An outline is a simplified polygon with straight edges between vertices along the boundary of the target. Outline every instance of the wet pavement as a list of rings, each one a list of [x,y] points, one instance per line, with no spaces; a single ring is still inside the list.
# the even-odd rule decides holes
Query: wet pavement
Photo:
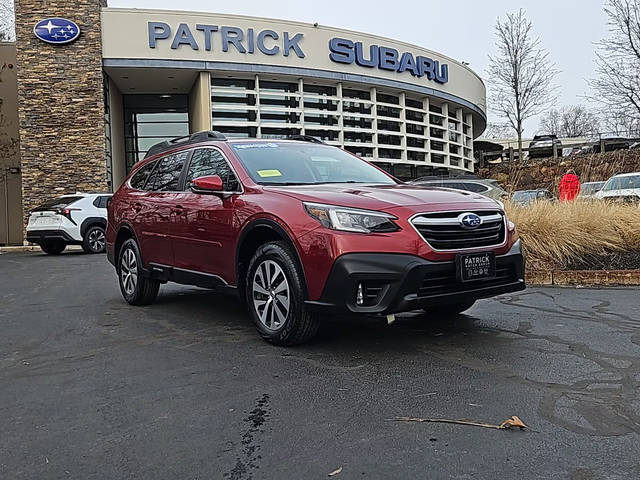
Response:
[[[104,257],[70,253],[55,258],[38,253],[0,254],[0,479],[97,478],[256,479],[321,478],[341,467],[333,478],[475,478],[640,479],[640,289],[564,289],[536,288],[477,303],[467,314],[451,319],[438,318],[437,312],[404,315],[390,326],[378,319],[328,318],[315,342],[296,348],[273,347],[260,340],[238,300],[203,290],[175,285],[163,286],[157,302],[149,307],[131,307],[121,299],[114,271]],[[391,420],[400,416],[457,419],[496,423],[516,414],[531,428],[527,431],[506,431],[443,423],[404,423]]]

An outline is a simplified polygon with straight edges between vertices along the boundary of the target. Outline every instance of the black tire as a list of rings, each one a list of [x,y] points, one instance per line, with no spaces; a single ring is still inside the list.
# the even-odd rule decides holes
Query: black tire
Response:
[[[99,225],[94,225],[87,229],[83,238],[82,247],[85,253],[92,254],[96,254],[105,252],[106,246],[105,231],[103,227]]]
[[[66,243],[61,240],[45,240],[40,245],[41,250],[47,254],[54,255],[59,255],[64,251],[66,247]]]
[[[258,248],[249,264],[245,285],[245,296],[248,311],[259,333],[265,341],[277,345],[288,346],[305,343],[317,333],[319,326],[319,317],[307,310],[304,303],[306,297],[303,272],[294,255],[285,242],[268,242]],[[254,278],[261,290],[270,289],[268,294],[262,293],[254,288]],[[271,277],[267,284],[263,281],[265,272],[267,277]],[[280,289],[284,283],[286,289],[286,295]],[[259,303],[264,301],[264,305],[261,312]],[[276,272],[272,277],[270,272]],[[288,308],[285,307],[288,300]],[[261,271],[257,274],[259,267]]]
[[[454,304],[444,305],[439,306],[429,311],[443,316],[454,316],[460,314],[473,306],[475,302],[475,301],[462,302]]]
[[[128,239],[123,244],[118,253],[117,271],[119,284],[121,292],[124,298],[129,304],[138,306],[151,304],[154,301],[158,294],[160,283],[159,281],[147,278],[143,274],[142,261],[138,245],[134,239]]]

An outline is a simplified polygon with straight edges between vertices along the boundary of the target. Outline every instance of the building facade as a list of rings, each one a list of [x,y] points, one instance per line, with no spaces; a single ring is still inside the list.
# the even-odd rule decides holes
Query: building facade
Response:
[[[107,8],[98,0],[42,2],[16,1],[18,85],[23,204],[25,214],[44,198],[59,193],[80,190],[114,190],[153,143],[201,130],[217,130],[231,137],[281,138],[293,135],[311,135],[360,155],[402,179],[451,171],[470,172],[474,169],[473,140],[483,132],[486,122],[486,90],[482,81],[470,68],[441,54],[416,46],[377,36],[312,24],[232,15],[170,11]],[[81,31],[76,40],[53,45],[38,38],[38,32],[51,34],[63,24],[56,17],[73,21]]]

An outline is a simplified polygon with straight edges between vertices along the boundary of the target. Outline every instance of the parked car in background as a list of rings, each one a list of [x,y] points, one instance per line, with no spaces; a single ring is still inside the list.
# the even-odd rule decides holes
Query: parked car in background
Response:
[[[448,177],[439,177],[435,176],[427,177],[421,177],[408,182],[413,185],[433,187],[449,188],[477,193],[496,200],[503,200],[508,198],[508,193],[501,188],[497,180],[489,179],[484,179],[475,175],[466,175],[468,176]]]
[[[593,149],[594,153],[601,153],[602,148],[601,147],[600,140],[604,140],[604,152],[616,151],[619,150],[628,149],[632,141],[624,137],[613,137],[604,135],[595,139]]]
[[[228,139],[218,132],[200,132],[153,146],[114,195],[108,207],[107,258],[115,266],[122,295],[132,305],[150,304],[156,298],[160,284],[170,281],[235,292],[242,298],[260,335],[267,341],[279,345],[301,344],[313,337],[320,324],[321,314],[379,315],[392,321],[394,313],[423,309],[435,315],[451,315],[468,309],[479,299],[524,289],[524,261],[517,232],[498,202],[474,193],[404,184],[370,163],[350,153],[307,136],[294,140]]]
[[[528,151],[530,158],[536,158],[553,157],[553,147],[556,146],[557,154],[558,156],[562,156],[563,151],[561,142],[556,135],[535,135],[529,145]]]
[[[60,254],[69,245],[81,245],[85,253],[101,253],[105,251],[105,233],[107,221],[107,203],[112,194],[98,193],[91,194],[81,193],[69,195],[64,195],[44,203],[31,211],[27,227],[27,241],[39,245],[44,252],[50,254]]]
[[[586,182],[581,184],[581,190],[579,194],[579,198],[594,198],[596,193],[601,190],[605,183],[604,181],[599,181],[597,182]]]
[[[548,201],[555,200],[555,196],[547,189],[533,189],[529,190],[522,190],[516,191],[512,194],[511,199],[511,203],[522,206],[528,206],[538,201]]]
[[[595,197],[600,199],[634,203],[640,202],[640,172],[636,172],[634,173],[619,174],[610,178],[604,185],[601,190],[596,193]]]

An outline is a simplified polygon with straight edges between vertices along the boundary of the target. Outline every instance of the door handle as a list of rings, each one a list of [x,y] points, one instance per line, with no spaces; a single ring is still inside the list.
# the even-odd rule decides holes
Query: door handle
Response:
[[[138,212],[142,209],[142,204],[138,202],[137,201],[134,205],[134,209],[137,213]]]
[[[183,208],[181,205],[177,205],[171,208],[174,213],[182,213],[184,209]]]

